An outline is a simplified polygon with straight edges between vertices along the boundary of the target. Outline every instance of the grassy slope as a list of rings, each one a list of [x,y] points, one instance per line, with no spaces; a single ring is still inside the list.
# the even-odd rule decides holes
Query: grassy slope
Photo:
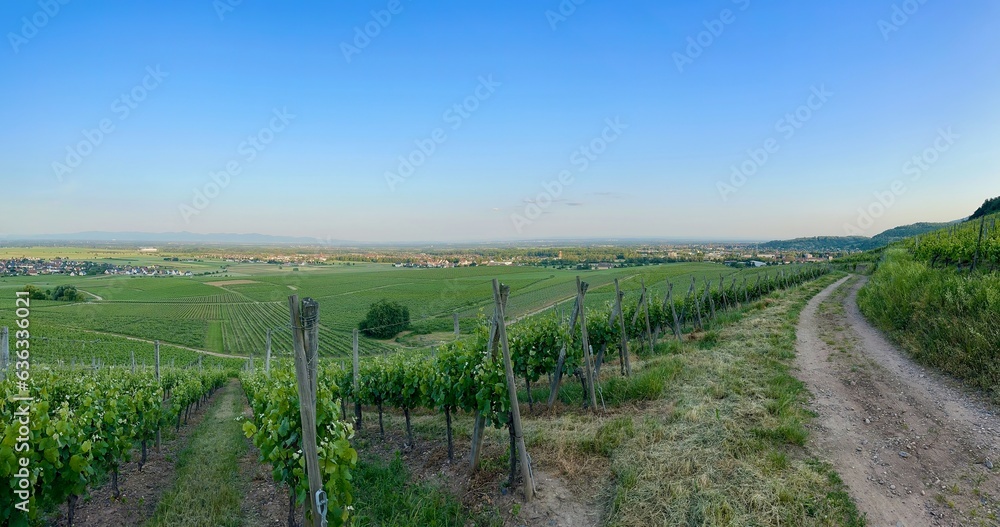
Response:
[[[1000,396],[1000,363],[996,359],[1000,354],[1000,272],[958,273],[952,268],[934,268],[899,249],[889,251],[868,283],[858,294],[858,304],[865,316],[907,350],[917,361],[940,369],[996,396]]]
[[[245,453],[246,445],[240,423],[235,420],[242,412],[241,391],[238,384],[230,383],[218,393],[205,417],[191,436],[188,447],[179,455],[177,477],[171,490],[165,493],[159,504],[155,515],[148,524],[152,527],[161,526],[181,527],[210,525],[220,527],[241,525],[241,508],[244,482],[238,480],[240,474],[238,460]]]
[[[578,409],[583,394],[578,382],[568,378],[559,396],[565,404],[554,417],[530,415],[521,393],[527,445],[533,458],[545,472],[561,474],[572,486],[585,488],[595,480],[604,491],[581,492],[577,498],[605,509],[607,526],[685,525],[793,525],[856,526],[865,524],[836,474],[804,449],[811,414],[805,409],[803,385],[788,372],[794,355],[796,319],[809,298],[837,278],[831,275],[787,293],[778,293],[742,312],[720,316],[720,325],[696,342],[658,344],[655,356],[633,359],[633,377],[624,380],[613,362],[602,369],[601,391],[608,411],[598,417]],[[423,412],[413,418],[421,442],[442,442],[444,424],[441,416]],[[462,455],[471,434],[471,419],[460,415],[455,421],[457,455]],[[506,455],[502,450],[482,462],[500,482],[506,466]],[[506,445],[506,431],[489,430],[487,444]],[[403,430],[401,417],[389,413],[386,418],[387,430]],[[367,429],[377,429],[376,415],[369,411]],[[533,391],[537,402],[547,391],[540,386]]]

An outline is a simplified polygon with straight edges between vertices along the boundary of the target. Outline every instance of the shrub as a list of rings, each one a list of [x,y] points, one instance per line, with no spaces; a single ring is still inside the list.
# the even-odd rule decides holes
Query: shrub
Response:
[[[391,338],[410,327],[410,316],[408,308],[398,303],[383,299],[371,305],[364,320],[359,323],[359,330],[367,336],[374,338],[385,339]]]

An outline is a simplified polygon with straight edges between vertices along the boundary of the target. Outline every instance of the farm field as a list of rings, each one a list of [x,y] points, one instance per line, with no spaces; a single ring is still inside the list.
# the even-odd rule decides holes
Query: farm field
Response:
[[[685,294],[694,277],[700,290],[708,279],[716,289],[723,275],[728,288],[735,278],[740,286],[745,278],[751,284],[760,277],[794,272],[798,265],[739,270],[713,263],[683,263],[602,270],[567,270],[532,267],[503,266],[426,269],[395,268],[384,264],[301,266],[297,271],[272,265],[231,263],[223,274],[196,277],[62,276],[0,278],[0,294],[7,296],[29,284],[44,289],[70,284],[89,295],[87,303],[37,302],[31,314],[40,326],[63,331],[86,330],[110,336],[126,336],[233,356],[263,355],[268,330],[272,330],[273,351],[277,355],[288,354],[291,346],[288,318],[287,297],[292,294],[316,299],[321,305],[320,353],[326,356],[346,356],[351,350],[353,331],[371,303],[381,299],[396,300],[410,309],[415,334],[432,334],[436,343],[453,331],[453,314],[458,313],[463,334],[472,330],[478,317],[492,306],[490,281],[495,277],[512,287],[507,314],[514,320],[568,301],[574,296],[577,275],[590,284],[586,305],[599,308],[614,298],[614,279],[619,279],[626,303],[638,301],[640,284],[644,281],[654,302],[663,302],[668,280],[674,284],[674,297]],[[408,338],[400,342],[376,340],[361,336],[361,353],[384,353],[415,344]],[[0,306],[0,317],[12,318],[13,304]],[[95,353],[103,343],[90,344]]]

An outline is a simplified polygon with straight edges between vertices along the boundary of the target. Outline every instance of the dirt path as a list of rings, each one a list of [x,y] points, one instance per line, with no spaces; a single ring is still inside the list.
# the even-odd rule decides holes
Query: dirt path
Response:
[[[197,353],[223,358],[240,359],[247,359],[246,355],[239,355],[227,354],[200,349],[162,341],[163,344]],[[73,327],[74,330],[101,335],[105,335],[123,338],[129,340],[151,344],[155,344],[154,340],[147,339],[121,334],[81,328]]]
[[[242,525],[242,504],[245,486],[240,476],[238,461],[245,453],[246,446],[240,423],[236,419],[242,412],[242,391],[237,381],[231,381],[219,390],[217,399],[208,409],[204,418],[192,431],[188,445],[179,453],[175,476],[171,487],[163,495],[147,527],[185,527],[190,526],[237,527]]]
[[[799,378],[805,382],[814,396],[811,407],[818,413],[809,445],[819,457],[829,459],[845,481],[860,510],[867,515],[870,526],[977,525],[999,525],[1000,468],[993,465],[999,462],[1000,425],[995,408],[958,389],[956,383],[914,363],[863,318],[856,305],[856,295],[867,279],[850,276],[832,285],[811,300],[800,316],[797,342]]]
[[[164,436],[173,436],[163,441],[158,453],[151,444],[147,446],[147,463],[139,470],[140,451],[133,452],[131,460],[123,464],[120,470],[119,482],[120,498],[114,499],[110,482],[89,491],[89,496],[77,505],[74,527],[96,527],[141,525],[153,514],[163,493],[168,489],[174,479],[178,455],[188,444],[192,433],[205,417],[206,411],[216,403],[217,393],[193,412],[187,425],[183,425],[175,436],[171,430],[164,432]],[[61,506],[54,520],[54,526],[65,526],[65,506]]]

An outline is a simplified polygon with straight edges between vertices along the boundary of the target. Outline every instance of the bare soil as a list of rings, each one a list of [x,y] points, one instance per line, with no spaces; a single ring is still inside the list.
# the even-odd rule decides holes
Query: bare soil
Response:
[[[474,475],[469,472],[469,439],[456,437],[454,442],[455,456],[454,462],[447,459],[447,440],[415,437],[415,445],[411,450],[403,447],[406,441],[405,433],[395,425],[391,427],[387,418],[385,441],[379,439],[377,424],[373,427],[366,419],[368,446],[367,453],[389,461],[399,452],[415,483],[429,483],[455,496],[469,509],[476,512],[494,512],[499,514],[505,527],[595,527],[600,524],[602,512],[588,496],[595,496],[600,490],[596,484],[597,480],[584,477],[566,478],[559,467],[534,460],[532,468],[536,492],[535,500],[525,503],[520,477],[512,491],[506,487],[508,444],[505,432],[501,443],[488,438],[483,442],[482,466]],[[530,452],[543,459],[548,458],[538,449]],[[484,462],[498,457],[504,461],[500,464]]]
[[[206,402],[201,404],[197,410],[193,410],[187,424],[182,424],[179,432],[168,440],[161,441],[161,449],[157,453],[152,442],[147,445],[147,460],[140,472],[138,464],[141,456],[140,450],[133,451],[130,461],[121,466],[118,481],[120,497],[114,498],[110,480],[99,487],[91,490],[88,496],[77,502],[73,527],[133,526],[144,524],[154,513],[162,494],[172,486],[176,469],[176,463],[179,453],[187,446],[189,436],[202,420],[207,409],[215,403],[217,392]],[[64,504],[50,520],[50,525],[61,527],[67,525],[67,510]],[[165,436],[173,431],[163,431]]]
[[[998,525],[1000,485],[996,463],[1000,462],[1000,425],[996,407],[952,380],[916,364],[867,322],[856,306],[856,294],[867,278],[848,277],[835,283],[813,298],[802,312],[798,326],[797,359],[798,377],[805,382],[813,395],[812,408],[817,414],[809,446],[819,457],[831,461],[871,526],[919,526]]]

